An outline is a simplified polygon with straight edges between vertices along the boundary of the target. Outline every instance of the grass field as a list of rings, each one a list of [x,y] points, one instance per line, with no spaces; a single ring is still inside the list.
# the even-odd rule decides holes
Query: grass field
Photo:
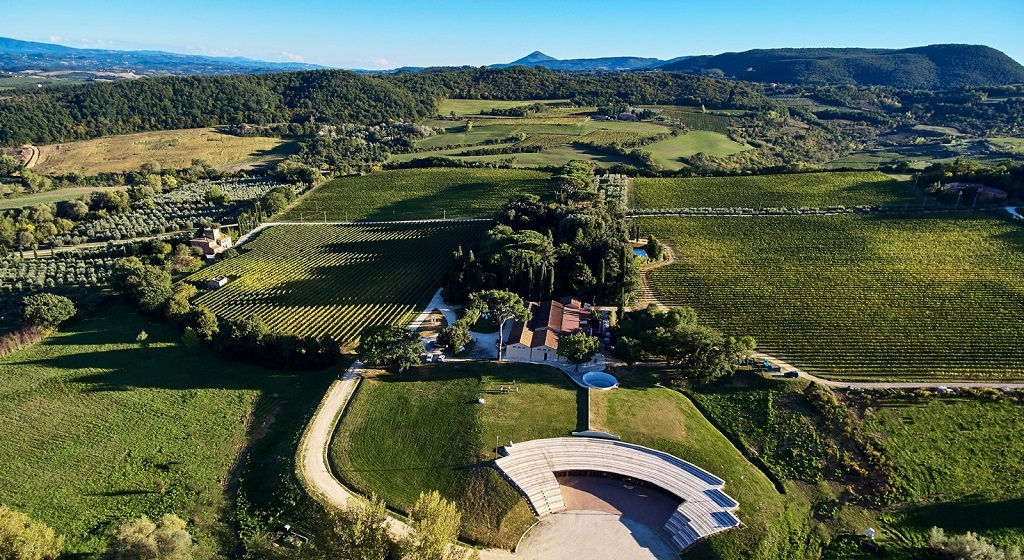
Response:
[[[406,512],[414,504],[420,492],[436,490],[457,503],[464,514],[463,536],[473,542],[510,548],[535,520],[524,499],[491,465],[496,438],[501,443],[567,435],[576,427],[576,391],[561,371],[541,366],[490,362],[469,362],[419,366],[406,375],[364,379],[340,424],[331,444],[329,459],[334,470],[343,480],[364,494],[375,493],[392,507]],[[520,393],[497,394],[500,385],[521,383]],[[485,397],[485,405],[476,404],[477,397]]]
[[[340,343],[354,342],[363,327],[376,324],[405,324],[416,308],[430,300],[449,264],[451,253],[460,245],[467,245],[482,233],[487,223],[465,223],[404,224],[363,226],[309,225],[280,225],[269,228],[247,243],[243,254],[205,268],[187,279],[202,283],[217,275],[227,275],[231,280],[225,287],[200,294],[195,303],[208,306],[221,317],[236,318],[255,313],[273,330],[303,335],[330,336]]]
[[[725,491],[741,503],[737,514],[746,527],[717,535],[688,551],[687,558],[756,559],[801,558],[807,531],[807,505],[798,495],[786,496],[779,494],[769,479],[752,464],[680,393],[644,383],[637,389],[634,382],[614,391],[591,391],[591,426],[619,435],[625,441],[658,449],[692,462],[726,480]]]
[[[725,157],[753,148],[736,142],[721,133],[703,130],[693,130],[688,133],[656,142],[643,147],[643,149],[650,152],[655,163],[668,170],[678,170],[685,166],[678,158],[692,156],[699,153],[717,157]]]
[[[193,533],[207,550],[231,546],[224,513],[232,508],[226,487],[230,470],[247,438],[247,419],[261,406],[259,397],[269,392],[289,391],[295,383],[284,377],[270,378],[260,368],[224,362],[210,355],[188,353],[178,342],[181,334],[167,325],[139,316],[125,307],[112,306],[96,316],[74,323],[69,330],[33,347],[0,359],[0,483],[0,502],[22,510],[67,536],[69,552],[96,552],[105,549],[108,529],[124,518],[173,512],[194,524]],[[149,333],[150,348],[142,350],[134,339],[142,329]]]
[[[923,199],[910,186],[879,172],[828,172],[822,173],[702,178],[636,178],[631,194],[630,207],[640,209],[679,208],[696,208],[707,207],[718,208],[813,207],[921,204]]]
[[[966,213],[936,216],[906,215],[899,218],[868,216],[729,218],[651,218],[641,220],[641,228],[673,246],[678,262],[649,273],[657,297],[666,304],[692,306],[703,320],[731,334],[754,335],[761,348],[817,373],[849,379],[910,378],[1022,377],[1024,323],[1019,320],[1024,312],[1024,229],[996,218]]]
[[[285,156],[294,152],[295,144],[276,138],[252,137],[239,137],[221,133],[211,128],[151,132],[116,136],[40,147],[40,162],[36,167],[40,172],[50,174],[63,174],[74,172],[90,175],[99,173],[133,170],[146,163],[156,162],[162,168],[187,168],[194,159],[202,159],[215,167],[220,167],[255,163]]]
[[[636,165],[638,161],[614,154],[606,153],[586,146],[578,145],[554,145],[546,147],[540,152],[470,156],[461,156],[457,155],[473,148],[461,148],[394,155],[390,160],[399,162],[428,157],[448,157],[465,161],[490,162],[500,162],[504,160],[512,159],[514,168],[560,167],[573,160],[585,160],[590,161],[600,166],[607,166],[615,164],[625,164]],[[542,142],[547,142],[553,136],[563,136],[546,134],[537,136],[542,136]],[[529,145],[535,136],[530,136],[523,144]],[[570,140],[578,137],[572,136]]]
[[[924,403],[883,399],[878,407],[868,409],[866,428],[880,435],[886,450],[895,460],[911,504],[894,515],[893,528],[905,533],[909,540],[922,542],[931,526],[943,527],[947,532],[961,533],[974,530],[1003,545],[1024,546],[1024,516],[1019,515],[1024,508],[1024,441],[1020,436],[1020,426],[1024,424],[1024,407],[1018,404],[970,399],[933,399]]]
[[[336,179],[317,188],[279,218],[285,221],[298,221],[303,218],[312,221],[323,220],[325,210],[329,221],[366,220],[411,220],[462,217],[489,217],[509,198],[523,194],[536,194],[546,199],[552,194],[547,182],[549,175],[537,172],[512,170],[435,168],[388,171]]]
[[[540,103],[551,106],[554,106],[568,102],[565,100],[494,100],[472,99],[444,99],[439,103],[438,113],[444,116],[448,115],[454,111],[458,116],[467,115],[477,115],[484,111],[494,109],[505,109]]]
[[[125,187],[73,187],[32,194],[25,194],[8,198],[0,198],[0,209],[18,208],[42,203],[47,204],[79,198],[83,195],[98,191],[115,190],[123,190]]]
[[[1024,154],[1024,138],[1012,137],[996,137],[994,138],[989,138],[987,141],[995,146],[999,149],[1016,154]]]

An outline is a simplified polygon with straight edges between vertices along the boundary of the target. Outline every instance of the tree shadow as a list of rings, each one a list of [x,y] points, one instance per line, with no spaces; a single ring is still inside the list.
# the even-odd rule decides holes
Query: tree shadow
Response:
[[[960,501],[940,503],[911,508],[903,511],[903,523],[918,530],[927,531],[936,526],[953,533],[996,531],[1008,529],[1024,530],[1024,518],[1021,514],[1024,509],[1024,498],[996,501],[985,501],[979,498]]]

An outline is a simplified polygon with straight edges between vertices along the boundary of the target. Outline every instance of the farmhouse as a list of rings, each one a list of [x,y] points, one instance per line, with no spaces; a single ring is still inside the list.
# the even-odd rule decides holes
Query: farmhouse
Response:
[[[558,350],[560,337],[569,334],[580,331],[589,332],[592,327],[592,314],[590,309],[585,307],[578,299],[567,297],[557,301],[529,302],[530,319],[526,323],[518,321],[514,323],[507,344],[506,358],[513,361],[554,362],[560,361]]]
[[[1000,189],[982,186],[977,189],[977,193],[980,198],[986,200],[1006,200],[1008,197],[1008,193]]]
[[[207,259],[214,259],[216,255],[232,247],[232,242],[230,236],[224,233],[218,228],[204,228],[200,237],[190,240],[190,246],[200,248],[203,252]]]
[[[214,277],[207,281],[207,287],[211,289],[217,289],[222,287],[226,285],[229,281],[227,277],[223,275],[219,275]]]

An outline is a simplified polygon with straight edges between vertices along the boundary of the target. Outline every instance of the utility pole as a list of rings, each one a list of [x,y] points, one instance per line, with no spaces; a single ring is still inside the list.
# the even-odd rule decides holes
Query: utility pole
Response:
[[[957,209],[963,193],[963,191],[959,191],[957,199],[954,209],[955,210]]]

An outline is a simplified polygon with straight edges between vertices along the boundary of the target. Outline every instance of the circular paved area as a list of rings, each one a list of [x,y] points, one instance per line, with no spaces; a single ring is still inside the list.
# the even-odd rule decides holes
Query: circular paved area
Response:
[[[618,515],[603,512],[574,511],[552,515],[534,527],[525,536],[514,554],[517,559],[530,560],[676,560],[679,556],[654,531],[640,523]]]

